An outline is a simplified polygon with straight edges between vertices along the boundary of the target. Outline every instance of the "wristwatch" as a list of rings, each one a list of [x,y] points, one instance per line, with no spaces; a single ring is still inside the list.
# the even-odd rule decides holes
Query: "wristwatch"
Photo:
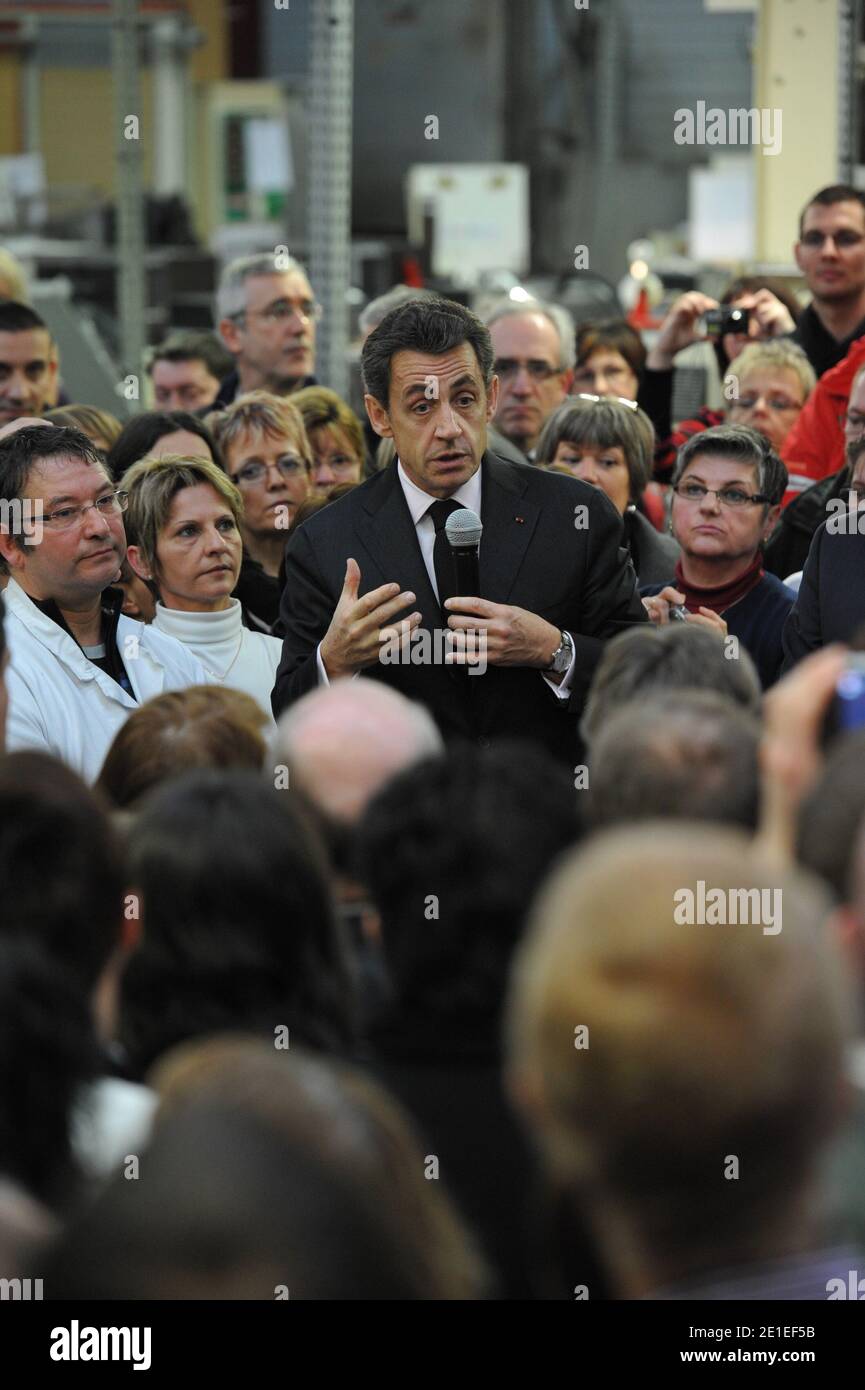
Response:
[[[569,632],[562,630],[560,643],[553,655],[549,664],[545,669],[549,672],[555,674],[565,674],[569,668],[574,654],[574,645],[573,640]]]

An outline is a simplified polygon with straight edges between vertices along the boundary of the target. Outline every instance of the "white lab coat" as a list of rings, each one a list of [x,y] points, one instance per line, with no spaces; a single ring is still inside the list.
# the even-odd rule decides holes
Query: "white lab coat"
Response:
[[[132,698],[121,686],[86,657],[72,637],[40,610],[13,578],[4,591],[6,610],[5,632],[10,656],[6,676],[9,703],[6,734],[7,750],[38,749],[54,755],[77,771],[87,782],[95,781],[116,732],[141,703],[167,690],[212,683],[205,669],[180,642],[122,614],[117,627],[117,644],[137,700]]]

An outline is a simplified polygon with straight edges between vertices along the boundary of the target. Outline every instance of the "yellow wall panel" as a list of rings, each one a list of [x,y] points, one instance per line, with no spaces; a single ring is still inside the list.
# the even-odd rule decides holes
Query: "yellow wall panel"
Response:
[[[19,57],[16,51],[8,51],[0,53],[0,155],[13,155],[21,153],[23,136],[20,117],[21,109],[20,104]]]
[[[115,146],[113,93],[110,73],[104,70],[46,68],[42,72],[41,95],[42,144],[49,186],[60,184],[79,184],[93,186],[103,194],[111,197],[114,186],[114,156]],[[150,136],[151,86],[149,71],[145,70],[141,77],[141,110],[125,113],[139,115],[144,157],[145,180],[149,183],[151,171]]]
[[[797,237],[799,212],[812,194],[822,187],[837,182],[839,155],[838,132],[838,63],[839,33],[837,0],[761,0],[754,66],[754,106],[782,111],[782,149],[778,155],[763,155],[758,148],[754,154],[756,177],[757,260],[786,263],[792,260],[792,244]]]

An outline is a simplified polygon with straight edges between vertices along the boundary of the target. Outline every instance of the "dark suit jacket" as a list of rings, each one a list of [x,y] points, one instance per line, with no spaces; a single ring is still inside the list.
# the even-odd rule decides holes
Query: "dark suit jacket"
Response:
[[[364,671],[430,708],[446,738],[470,738],[485,746],[494,738],[530,737],[571,763],[578,748],[577,721],[605,639],[646,618],[627,551],[622,548],[622,520],[603,492],[578,480],[501,460],[487,451],[481,463],[483,536],[480,549],[480,597],[525,608],[572,634],[577,652],[570,698],[558,699],[536,669],[489,667],[478,676],[445,664],[377,664]],[[318,684],[316,649],[327,630],[342,590],[347,557],[354,556],[361,569],[360,594],[392,581],[417,594],[412,608],[422,613],[421,626],[431,632],[446,626],[432,589],[395,463],[309,519],[291,536],[286,551],[286,582],[280,614],[286,636],[272,700],[275,715]]]
[[[796,602],[791,610],[783,631],[784,671],[788,670],[811,651],[833,642],[848,643],[865,622],[865,534],[828,531],[826,521],[815,531],[804,569]],[[861,521],[865,523],[865,516],[858,512]]]

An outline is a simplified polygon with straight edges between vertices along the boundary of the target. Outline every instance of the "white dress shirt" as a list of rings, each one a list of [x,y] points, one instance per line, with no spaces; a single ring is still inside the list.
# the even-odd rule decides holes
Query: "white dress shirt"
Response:
[[[423,561],[435,596],[439,598],[434,562],[435,528],[430,509],[433,503],[440,500],[423,491],[410,478],[397,458],[398,476],[415,529]],[[452,500],[473,511],[482,519],[481,502],[482,485],[481,470],[479,467],[474,473],[448,500]],[[542,672],[543,679],[558,698],[565,699],[569,696],[575,661],[575,652],[571,664],[559,685]],[[317,665],[320,684],[330,684],[321,656],[321,643],[317,650]]]

